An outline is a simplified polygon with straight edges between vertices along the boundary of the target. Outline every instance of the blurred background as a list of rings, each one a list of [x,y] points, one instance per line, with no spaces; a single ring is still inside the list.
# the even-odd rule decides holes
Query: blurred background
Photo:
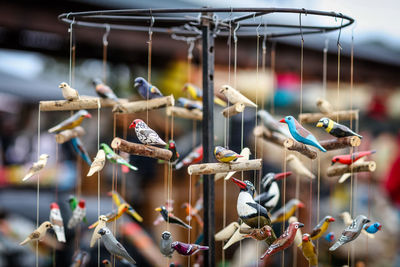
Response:
[[[400,104],[400,37],[398,13],[400,3],[394,0],[366,3],[360,0],[350,1],[266,1],[262,0],[240,1],[197,1],[193,0],[145,1],[100,0],[26,1],[0,1],[0,249],[0,266],[33,266],[35,262],[35,247],[18,245],[36,226],[36,176],[25,182],[20,181],[33,162],[37,161],[38,150],[51,156],[40,177],[39,222],[48,220],[50,203],[57,200],[66,224],[71,214],[68,205],[68,196],[73,195],[86,199],[88,224],[97,220],[98,195],[102,215],[116,208],[107,192],[113,189],[119,192],[145,220],[139,223],[124,215],[118,222],[117,237],[140,266],[167,266],[167,261],[157,249],[161,233],[167,229],[165,224],[152,225],[158,214],[154,209],[170,199],[174,199],[174,214],[183,219],[187,216],[182,204],[190,199],[193,205],[201,196],[201,178],[188,176],[185,168],[172,172],[172,187],[167,184],[168,171],[165,165],[151,159],[131,155],[130,160],[140,171],[123,173],[119,167],[108,162],[101,174],[101,184],[98,192],[96,175],[86,178],[89,166],[77,157],[69,142],[58,146],[48,129],[70,116],[70,112],[38,112],[38,101],[62,99],[59,83],[69,81],[71,64],[73,85],[81,95],[96,96],[91,79],[97,77],[103,78],[103,37],[105,30],[74,27],[75,60],[70,62],[68,26],[56,18],[61,13],[104,9],[180,7],[288,7],[340,12],[355,19],[355,24],[340,32],[340,82],[338,94],[338,32],[304,36],[304,55],[302,112],[317,112],[315,101],[320,97],[327,99],[337,109],[360,109],[360,119],[350,123],[363,137],[360,150],[378,150],[373,157],[377,164],[376,172],[355,175],[353,184],[348,181],[339,185],[336,178],[326,177],[325,172],[333,155],[349,153],[349,149],[326,153],[321,159],[320,170],[317,162],[301,158],[314,173],[321,172],[320,217],[330,214],[338,220],[330,228],[338,238],[345,227],[338,214],[351,208],[354,215],[363,214],[383,225],[383,230],[368,240],[363,236],[356,240],[350,258],[346,249],[333,253],[326,252],[329,244],[321,240],[319,244],[320,266],[342,266],[350,262],[351,266],[400,266],[398,218],[400,203]],[[217,37],[215,48],[215,90],[228,83],[233,84],[248,97],[261,104],[279,119],[287,115],[297,116],[300,109],[300,35],[295,37],[267,40],[265,70],[261,67],[261,41],[258,55],[256,38],[239,38],[237,45],[237,74],[233,73],[233,47],[228,47],[226,37]],[[197,42],[193,50],[193,58],[188,65],[188,43],[172,39],[170,35],[154,33],[152,45],[152,81],[165,95],[184,96],[183,85],[189,81],[201,87],[201,42]],[[110,30],[108,42],[105,78],[118,96],[132,100],[140,99],[132,83],[137,76],[147,77],[148,33]],[[146,119],[147,113],[114,116],[109,107],[100,111],[100,125],[97,124],[97,110],[88,111],[94,116],[82,123],[87,133],[82,140],[91,158],[97,154],[97,131],[100,130],[100,142],[110,144],[115,135],[137,143],[136,135],[128,127],[134,118]],[[77,250],[87,251],[91,255],[87,266],[97,266],[97,247],[89,248],[91,233],[83,223],[78,231],[67,230],[67,244],[61,244],[50,238],[40,245],[39,266],[70,266]],[[166,139],[174,138],[182,158],[200,143],[201,123],[175,118],[173,124],[163,110],[148,112],[150,126]],[[240,152],[241,141],[254,152],[255,145],[252,133],[256,121],[254,109],[246,109],[244,115],[232,117],[229,128],[219,106],[215,106],[215,145],[224,145],[227,134],[229,148]],[[224,181],[216,181],[215,215],[216,231],[222,230],[223,224],[237,220],[236,203],[238,188],[230,182],[226,182],[227,196],[223,197]],[[216,244],[217,264],[228,266],[252,266],[256,257],[253,240],[246,240],[227,249],[223,255],[221,241]],[[317,222],[317,182],[300,179],[300,199],[307,205],[296,214],[306,225],[303,232],[309,231]],[[284,153],[274,145],[262,143],[264,164],[262,174],[284,171]],[[286,253],[285,266],[309,266],[300,251],[293,248]],[[302,23],[340,25],[340,18],[320,19],[310,16],[302,16]],[[298,15],[272,16],[265,23],[297,23]],[[171,225],[174,240],[188,241],[188,231]],[[287,178],[286,200],[295,197],[296,179]],[[189,241],[194,242],[201,233],[201,227],[193,222]],[[354,86],[350,85],[352,38],[354,42]],[[327,134],[309,124],[307,128],[319,138],[328,138]],[[187,265],[189,259],[175,255],[171,261]],[[323,81],[324,49],[326,57],[326,86]],[[201,263],[201,254],[191,258],[190,264]],[[257,182],[256,175],[250,172],[244,178]],[[270,266],[279,266],[281,258],[276,256]],[[101,260],[110,256],[101,246]],[[40,131],[40,143],[38,143],[38,126]],[[116,266],[125,266],[117,260]],[[244,131],[241,135],[242,119]]]

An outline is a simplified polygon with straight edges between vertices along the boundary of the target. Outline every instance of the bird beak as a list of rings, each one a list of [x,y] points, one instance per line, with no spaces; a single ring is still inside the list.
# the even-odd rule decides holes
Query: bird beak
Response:
[[[244,182],[237,179],[233,177],[231,178],[233,182],[234,182],[242,189],[246,189],[247,186],[246,185]]]
[[[304,224],[303,223],[299,223],[299,228],[305,227],[304,226]]]
[[[299,207],[297,208],[304,208],[305,207],[304,203],[300,202],[299,202],[297,206]]]
[[[88,113],[88,114],[83,117],[89,118],[92,118],[92,115]]]
[[[322,127],[323,125],[323,123],[322,122],[318,122],[316,125],[316,127]]]
[[[59,88],[62,88],[62,85],[60,83]]]
[[[332,161],[331,164],[332,167],[336,162],[337,161]]]
[[[159,207],[154,210],[160,212],[162,209]]]
[[[381,230],[382,226],[383,225],[379,225],[378,228],[378,230]]]
[[[328,220],[330,222],[335,222],[335,217],[334,219],[333,217]]]
[[[224,89],[225,88],[221,88],[219,91],[219,93],[223,93]]]
[[[367,219],[366,222],[367,223],[371,222],[371,220]]]
[[[284,172],[275,174],[275,177],[274,175],[275,180],[279,180],[291,175],[293,173],[290,171],[288,172]]]
[[[249,238],[253,237],[249,234],[247,234],[242,237],[244,238]]]
[[[302,241],[307,242],[309,241],[309,237],[306,235],[307,236],[303,236]]]
[[[134,82],[134,87],[140,86],[138,85],[140,84],[136,82],[135,84]]]
[[[287,123],[286,122],[284,118],[279,121],[279,122],[283,123]]]
[[[132,122],[129,127],[129,129],[130,129],[135,127],[133,122]]]

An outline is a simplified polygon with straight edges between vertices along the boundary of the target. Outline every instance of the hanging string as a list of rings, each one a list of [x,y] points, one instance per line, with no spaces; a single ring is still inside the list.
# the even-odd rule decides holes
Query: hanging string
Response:
[[[37,183],[36,210],[36,228],[40,227],[39,226],[39,210],[40,190],[40,175],[37,175]],[[41,114],[41,110],[40,105],[39,103],[38,112],[38,119],[37,134],[38,138],[37,149],[37,157],[39,160],[40,154],[40,139],[41,137],[40,132]],[[39,265],[39,261],[38,263],[39,257],[39,241],[36,241],[35,255],[36,263],[36,267],[40,266]]]
[[[282,188],[283,195],[283,200],[282,198],[283,205],[283,210],[285,215],[286,213],[286,177],[284,177],[282,185],[283,189]],[[287,154],[287,150],[288,149],[284,148],[284,153],[283,168],[283,172],[286,172],[287,167],[286,160]],[[283,220],[281,229],[281,233],[283,234],[285,230],[285,225],[286,221],[284,220]],[[283,267],[285,266],[284,261],[284,256],[285,254],[283,249],[282,254],[281,266]]]
[[[302,114],[303,106],[302,100],[303,98],[303,69],[304,51],[304,41],[302,28],[301,19],[301,14],[303,13],[300,13],[299,15],[299,19],[301,38],[301,50],[300,69],[300,114]],[[301,117],[300,119],[300,124],[301,122]]]
[[[75,22],[75,18],[73,18],[73,20],[70,24],[70,26],[68,30],[70,36],[69,37],[69,42],[70,40],[69,47],[69,79],[69,83],[72,87],[72,64],[73,54],[73,50],[76,50],[72,47],[74,47],[73,43],[73,25]],[[68,13],[67,17],[67,19],[69,15]]]
[[[340,95],[340,65],[341,50],[342,48],[340,42],[341,30],[343,23],[343,17],[342,15],[341,25],[338,36],[337,43],[338,56],[337,75],[337,111],[339,111]],[[337,123],[339,123],[339,113],[337,113]]]
[[[103,82],[106,83],[107,78],[106,74],[107,64],[107,58],[108,40],[108,36],[110,32],[110,26],[111,25],[107,24],[104,26],[106,27],[106,31],[104,35],[103,36]]]
[[[148,77],[148,82],[150,85],[151,87],[151,68],[152,50],[152,37],[153,33],[152,28],[154,24],[155,20],[153,16],[152,17],[152,12],[150,8],[150,14],[151,18],[149,30],[149,38],[147,44],[148,42],[148,72],[147,79]],[[148,116],[148,102],[149,98],[150,90],[145,90],[147,91],[146,104],[146,124],[149,124]]]
[[[276,66],[275,68],[276,58],[276,42],[273,42],[271,48],[271,54],[270,58],[271,62],[271,73],[273,81],[272,82],[272,89],[270,105],[270,111],[273,116],[275,113],[275,105],[274,101],[275,93],[276,82],[275,81],[275,72]]]
[[[327,57],[328,49],[329,39],[326,39],[325,42],[325,46],[323,50],[323,82],[322,86],[323,90],[323,98],[326,99],[327,80]]]
[[[97,149],[99,149],[100,145],[100,109],[101,107],[100,100],[98,97],[97,123],[98,127],[97,128]],[[100,214],[100,172],[101,171],[97,172],[97,215],[99,218]],[[98,252],[97,250],[98,257],[97,259],[98,263],[98,267],[100,267],[101,258],[100,247],[100,238],[97,243],[98,243]]]

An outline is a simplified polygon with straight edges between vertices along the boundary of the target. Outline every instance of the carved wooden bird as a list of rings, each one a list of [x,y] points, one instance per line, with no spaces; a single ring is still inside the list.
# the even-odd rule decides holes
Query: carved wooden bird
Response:
[[[48,229],[52,229],[53,227],[53,226],[49,221],[45,221],[35,230],[23,241],[18,245],[20,245],[22,246],[28,243],[29,242],[38,240],[41,241],[44,237]]]
[[[78,93],[76,89],[74,89],[67,84],[66,82],[62,82],[59,86],[60,89],[61,87],[62,93],[64,98],[69,101],[78,100],[80,98]]]
[[[247,106],[252,107],[257,107],[257,105],[253,102],[238,91],[232,87],[228,85],[223,85],[220,91],[228,100],[231,104],[241,103]]]

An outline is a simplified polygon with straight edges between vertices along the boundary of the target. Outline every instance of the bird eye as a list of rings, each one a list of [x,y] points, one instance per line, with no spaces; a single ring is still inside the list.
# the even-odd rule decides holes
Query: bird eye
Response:
[[[295,228],[298,229],[298,225],[295,225]]]
[[[288,120],[291,120],[291,117],[289,117]]]

